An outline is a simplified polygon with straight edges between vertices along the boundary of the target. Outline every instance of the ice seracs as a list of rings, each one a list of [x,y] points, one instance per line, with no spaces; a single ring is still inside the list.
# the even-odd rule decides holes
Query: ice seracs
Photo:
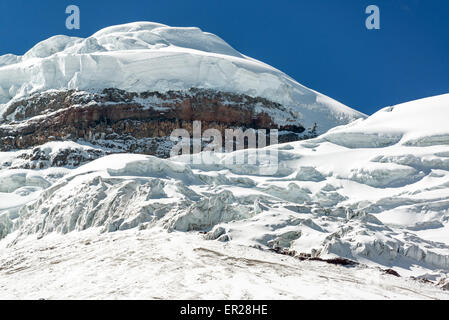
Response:
[[[445,126],[435,127],[435,122],[420,121],[419,135],[413,133],[417,119],[446,118],[449,111],[449,94],[394,107],[390,112],[385,110],[366,120],[335,129],[315,139],[267,147],[278,151],[279,169],[274,175],[262,175],[255,165],[232,165],[225,159],[233,155],[216,153],[214,164],[206,165],[180,157],[165,160],[150,156],[126,154],[106,156],[73,170],[44,190],[38,189],[35,197],[12,216],[7,208],[3,209],[4,225],[20,239],[29,235],[45,236],[54,232],[65,233],[99,227],[104,233],[137,228],[150,230],[156,227],[172,231],[206,231],[206,239],[268,249],[279,248],[297,254],[325,258],[344,257],[370,265],[393,268],[403,275],[424,276],[433,279],[444,277],[449,271],[449,239],[446,234],[449,220],[449,140],[433,140],[432,145],[411,145],[409,137],[423,141],[435,134],[444,137],[449,131]],[[22,173],[8,179],[11,190],[20,186],[43,187],[35,178],[28,181]],[[395,135],[401,137],[395,142],[386,143],[382,137]]]

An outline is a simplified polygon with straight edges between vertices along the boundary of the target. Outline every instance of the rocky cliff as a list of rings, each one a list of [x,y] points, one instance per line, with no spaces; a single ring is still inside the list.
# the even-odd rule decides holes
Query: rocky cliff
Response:
[[[241,94],[228,93],[203,89],[191,89],[187,91],[170,91],[166,93],[152,92],[138,93],[115,89],[106,89],[98,92],[90,92],[73,90],[49,91],[10,103],[4,114],[0,128],[0,151],[9,151],[19,149],[26,149],[41,145],[51,141],[83,141],[100,146],[118,149],[124,152],[135,152],[168,157],[172,143],[169,138],[171,133],[178,128],[186,129],[192,134],[193,121],[201,121],[203,131],[212,128],[217,129],[224,134],[224,130],[229,128],[256,129],[277,129],[283,131],[280,141],[299,140],[313,135],[312,128],[308,131],[291,115],[288,121],[290,124],[279,125],[265,110],[270,110],[285,113],[288,117],[288,111],[281,105],[263,98],[256,98]]]

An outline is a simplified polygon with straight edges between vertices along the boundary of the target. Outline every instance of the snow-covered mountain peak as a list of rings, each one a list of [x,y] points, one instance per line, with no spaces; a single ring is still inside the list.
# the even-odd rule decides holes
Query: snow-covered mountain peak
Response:
[[[243,56],[235,50],[219,37],[210,33],[206,33],[195,27],[170,27],[162,24],[149,22],[136,22],[127,24],[108,27],[101,30],[86,39],[61,35],[54,36],[39,43],[31,49],[23,56],[22,61],[32,58],[43,58],[51,56],[55,54],[69,54],[92,53],[137,50],[154,50],[169,47],[175,47],[194,50],[216,54],[221,54],[243,58]]]
[[[94,90],[112,88],[135,92],[155,91],[164,92],[172,90],[188,90],[192,88],[210,89],[264,98],[283,105],[289,114],[307,128],[313,127],[314,123],[318,123],[318,131],[322,133],[337,125],[346,124],[364,115],[330,98],[303,86],[282,72],[266,64],[241,54],[216,35],[202,31],[198,28],[187,28],[173,27],[151,22],[137,22],[105,28],[85,39],[65,36],[54,36],[37,44],[23,56],[8,55],[0,56],[0,116],[5,111],[7,103],[37,92],[72,89],[81,90]]]
[[[170,27],[164,24],[154,22],[142,21],[140,22],[135,22],[107,27],[100,30],[91,36],[94,37],[100,37],[105,35],[121,33],[125,33],[143,31],[152,31],[158,28],[165,28]]]

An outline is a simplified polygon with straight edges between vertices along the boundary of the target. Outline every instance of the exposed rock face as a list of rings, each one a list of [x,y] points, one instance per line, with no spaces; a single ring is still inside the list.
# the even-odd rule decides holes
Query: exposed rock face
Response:
[[[15,157],[14,157],[8,161],[0,162],[0,169],[46,169],[52,167],[64,167],[75,168],[113,152],[108,152],[102,149],[86,148],[73,148],[69,146],[50,153],[44,148],[40,146],[28,150],[24,150]]]
[[[0,128],[0,151],[31,148],[52,141],[78,140],[88,141],[95,145],[116,149],[125,152],[135,152],[167,157],[172,144],[169,138],[171,133],[176,129],[183,128],[192,133],[193,121],[202,121],[202,131],[212,128],[217,129],[224,134],[224,130],[229,128],[276,129],[291,132],[279,140],[285,142],[310,137],[314,132],[308,131],[296,120],[279,104],[265,99],[201,89],[192,89],[188,91],[170,91],[166,93],[152,92],[135,93],[116,89],[106,89],[101,92],[90,92],[70,90],[45,92],[10,104],[4,114]],[[267,110],[284,113],[288,121],[281,124],[268,115]]]

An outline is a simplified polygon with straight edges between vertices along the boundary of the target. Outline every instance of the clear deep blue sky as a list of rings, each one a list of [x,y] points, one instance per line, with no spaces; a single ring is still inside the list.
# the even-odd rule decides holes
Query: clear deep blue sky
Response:
[[[214,0],[127,0],[115,1],[97,0],[93,1],[75,0],[16,0],[0,2],[0,55],[8,53],[23,54],[37,42],[57,34],[63,34],[85,37],[106,26],[135,21],[153,21],[175,26],[195,26],[218,35],[242,53],[263,61],[285,72],[301,83],[336,99],[349,106],[370,114],[382,107],[438,94],[449,93],[449,0],[314,0],[278,1]],[[381,31],[368,31],[365,27],[365,8],[371,4],[378,5],[381,11]],[[81,12],[81,30],[70,31],[65,28],[65,7],[70,4],[79,5]]]

